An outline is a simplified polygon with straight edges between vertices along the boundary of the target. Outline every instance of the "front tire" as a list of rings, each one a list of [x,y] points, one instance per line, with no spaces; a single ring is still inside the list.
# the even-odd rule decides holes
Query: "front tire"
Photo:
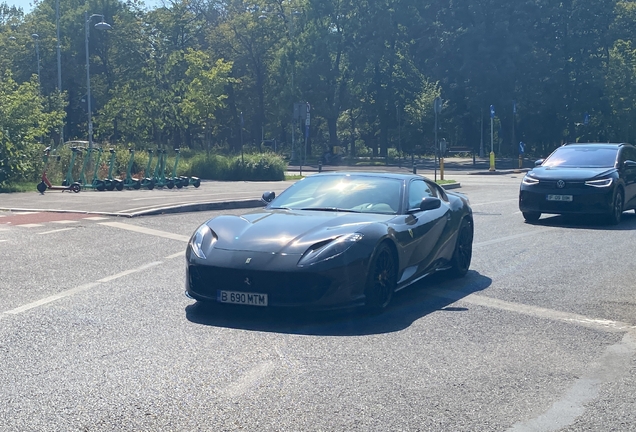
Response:
[[[387,307],[391,300],[397,284],[397,264],[391,249],[386,243],[382,243],[379,247],[371,261],[365,290],[365,311],[372,313],[380,313]]]
[[[465,276],[469,269],[472,257],[472,251],[474,232],[473,224],[471,220],[465,218],[462,221],[459,228],[455,247],[451,261],[451,267],[448,272],[451,277],[459,278]]]
[[[43,181],[37,184],[37,190],[42,194],[46,191],[47,187],[45,183]]]
[[[618,189],[614,197],[611,212],[608,216],[608,223],[611,225],[616,225],[620,223],[622,217],[623,209],[623,193],[621,189]]]
[[[539,212],[522,212],[522,214],[526,222],[534,222],[538,221],[541,216],[541,213]]]

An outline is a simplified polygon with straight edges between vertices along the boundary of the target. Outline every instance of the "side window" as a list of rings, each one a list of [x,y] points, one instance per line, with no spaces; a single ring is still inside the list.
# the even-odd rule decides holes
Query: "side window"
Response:
[[[636,149],[630,147],[626,147],[623,153],[624,157],[621,157],[621,163],[625,161],[626,160],[636,161]]]
[[[434,196],[436,196],[444,201],[449,202],[448,197],[444,189],[440,186],[431,182],[428,182],[430,188],[434,194]]]
[[[422,180],[416,180],[411,182],[409,186],[408,199],[408,209],[418,208],[421,202],[424,197],[435,197],[435,193],[434,193],[426,182]]]

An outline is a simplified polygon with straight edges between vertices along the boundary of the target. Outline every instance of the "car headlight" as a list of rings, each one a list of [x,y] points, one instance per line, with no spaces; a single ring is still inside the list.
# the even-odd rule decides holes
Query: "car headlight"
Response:
[[[298,266],[302,267],[306,265],[310,265],[330,259],[334,258],[343,253],[352,246],[363,238],[363,235],[359,233],[354,233],[350,234],[344,235],[325,243],[320,243],[313,246],[305,252],[298,262]]]
[[[603,187],[607,187],[611,186],[613,182],[613,178],[604,178],[606,179],[602,179],[585,181],[585,185],[595,187],[601,188]]]
[[[203,250],[208,248],[209,245],[216,241],[216,235],[212,231],[207,225],[208,224],[203,224],[197,229],[191,239],[190,243],[193,253],[198,257],[202,259],[206,259],[206,255]]]
[[[522,181],[523,184],[528,185],[534,185],[539,183],[539,180],[529,176],[530,175],[525,175]]]

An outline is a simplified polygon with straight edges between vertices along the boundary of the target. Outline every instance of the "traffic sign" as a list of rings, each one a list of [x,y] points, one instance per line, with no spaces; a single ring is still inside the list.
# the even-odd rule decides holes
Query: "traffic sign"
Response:
[[[434,99],[433,107],[435,113],[438,114],[441,112],[442,108],[442,100],[439,96]]]
[[[490,105],[490,117],[493,118],[495,117],[495,110],[494,105]]]

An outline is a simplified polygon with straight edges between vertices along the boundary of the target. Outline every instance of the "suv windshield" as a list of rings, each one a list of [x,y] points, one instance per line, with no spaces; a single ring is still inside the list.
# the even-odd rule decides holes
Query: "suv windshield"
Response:
[[[559,148],[548,157],[541,165],[545,167],[568,167],[597,168],[614,167],[616,160],[618,148],[614,147],[584,146],[565,146]]]

